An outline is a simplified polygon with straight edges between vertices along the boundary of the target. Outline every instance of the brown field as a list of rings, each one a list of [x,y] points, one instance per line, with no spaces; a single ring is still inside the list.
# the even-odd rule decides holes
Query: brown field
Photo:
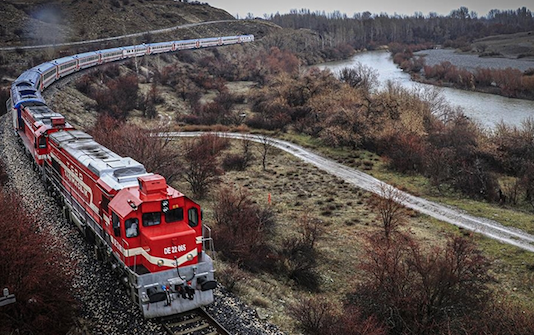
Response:
[[[534,59],[534,32],[521,32],[521,33],[497,35],[483,38],[474,41],[473,44],[476,47],[485,46],[487,52],[495,52],[509,58],[525,58]]]

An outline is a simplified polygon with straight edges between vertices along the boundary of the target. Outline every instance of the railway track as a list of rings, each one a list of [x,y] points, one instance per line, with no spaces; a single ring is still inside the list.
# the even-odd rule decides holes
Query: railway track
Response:
[[[163,318],[161,321],[164,328],[170,335],[230,335],[230,333],[202,308],[191,310],[191,311],[170,317]]]

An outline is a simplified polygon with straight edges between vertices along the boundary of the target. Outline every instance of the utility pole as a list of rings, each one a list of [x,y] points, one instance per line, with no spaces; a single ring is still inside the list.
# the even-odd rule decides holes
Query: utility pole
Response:
[[[9,292],[8,288],[4,288],[3,291],[3,297],[0,297],[0,307],[10,304],[17,302],[14,294],[9,294]]]

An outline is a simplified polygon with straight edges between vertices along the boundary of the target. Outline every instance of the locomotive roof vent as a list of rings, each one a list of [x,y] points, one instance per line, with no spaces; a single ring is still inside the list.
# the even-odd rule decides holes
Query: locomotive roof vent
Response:
[[[65,118],[62,116],[53,116],[55,117],[51,117],[52,125],[53,126],[64,126],[65,124]]]
[[[155,174],[146,176],[138,177],[139,185],[140,192],[145,195],[153,194],[156,193],[165,192],[167,188],[166,181],[164,177],[160,175]]]

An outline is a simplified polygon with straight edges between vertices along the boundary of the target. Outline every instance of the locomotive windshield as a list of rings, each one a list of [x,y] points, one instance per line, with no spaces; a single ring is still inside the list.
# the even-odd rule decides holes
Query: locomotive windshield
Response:
[[[151,212],[147,213],[143,213],[142,218],[142,222],[143,226],[150,226],[159,225],[161,221],[161,213],[159,212]]]
[[[165,213],[165,221],[168,223],[180,221],[182,221],[184,217],[183,212],[183,208],[175,208],[177,209],[169,210],[166,212]]]

